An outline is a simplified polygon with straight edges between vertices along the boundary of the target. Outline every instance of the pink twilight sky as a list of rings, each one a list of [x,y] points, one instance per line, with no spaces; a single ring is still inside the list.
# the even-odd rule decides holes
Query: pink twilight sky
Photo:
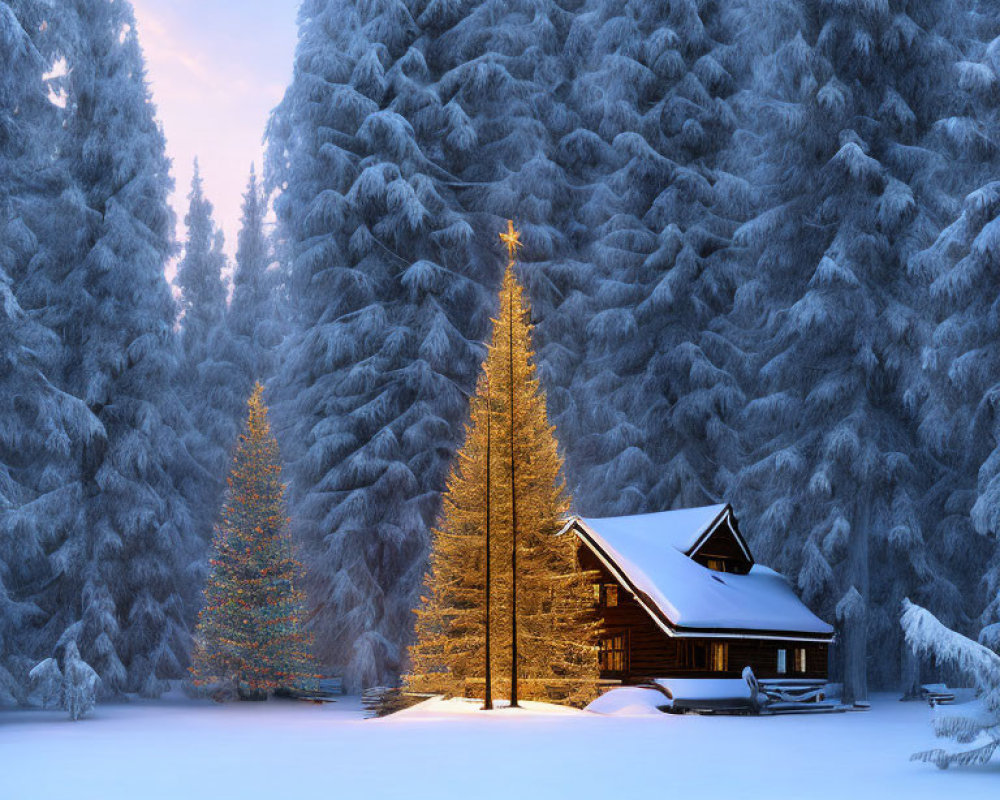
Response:
[[[206,193],[215,208],[215,219],[225,233],[227,255],[235,254],[242,198],[252,161],[260,174],[263,154],[262,138],[270,110],[278,103],[291,76],[293,56],[297,33],[296,16],[300,0],[132,0],[148,70],[148,78],[166,137],[168,155],[172,160],[176,188],[172,200],[177,216],[177,237],[182,243],[186,234],[183,221],[186,211],[194,158],[198,156]]]

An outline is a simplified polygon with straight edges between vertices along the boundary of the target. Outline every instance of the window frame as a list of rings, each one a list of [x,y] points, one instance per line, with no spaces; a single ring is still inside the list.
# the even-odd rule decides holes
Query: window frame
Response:
[[[804,674],[808,672],[808,664],[807,649],[804,647],[795,647],[793,653],[793,666],[796,674]]]
[[[627,628],[613,630],[602,634],[599,639],[598,656],[600,672],[619,675],[627,674],[629,667],[629,632]]]
[[[603,586],[603,607],[610,608],[618,607],[619,603],[619,586],[615,583],[605,583]],[[613,602],[610,600],[613,596]]]
[[[729,673],[729,643],[725,641],[716,641],[708,642],[707,655],[707,663],[708,671],[718,673]]]
[[[593,601],[596,606],[603,608],[611,608],[618,607],[621,603],[621,588],[617,583],[602,581],[601,582],[592,584],[593,590]],[[614,602],[610,603],[608,601],[609,595],[614,597]]]

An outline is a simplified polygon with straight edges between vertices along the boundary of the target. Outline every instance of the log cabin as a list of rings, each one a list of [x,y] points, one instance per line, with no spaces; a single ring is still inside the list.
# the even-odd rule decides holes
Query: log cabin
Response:
[[[745,702],[749,696],[743,672],[747,666],[772,696],[822,699],[828,672],[828,651],[834,629],[808,609],[780,574],[756,562],[729,504],[613,518],[570,517],[562,532],[577,536],[579,566],[595,577],[592,596],[601,622],[599,656],[602,682],[657,685],[670,697],[681,693],[692,700],[692,707],[715,701],[720,707]]]

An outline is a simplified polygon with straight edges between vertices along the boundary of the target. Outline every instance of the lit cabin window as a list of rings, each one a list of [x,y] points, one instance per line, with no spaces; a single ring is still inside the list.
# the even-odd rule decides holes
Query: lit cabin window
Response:
[[[787,649],[777,649],[777,674],[787,674]]]
[[[728,671],[728,643],[722,642],[711,642],[709,648],[709,670],[715,672],[724,672]]]
[[[618,605],[618,586],[614,584],[607,584],[604,586],[605,596],[604,606],[608,607],[614,607]]]
[[[626,657],[626,637],[624,633],[618,633],[601,639],[600,643],[599,658],[600,671],[605,672],[620,673],[625,671]]]
[[[805,673],[807,670],[806,648],[796,648],[794,651],[794,661],[795,671],[799,673]]]
[[[714,558],[705,558],[705,566],[712,570],[720,572],[727,572],[726,566],[726,562],[724,559]]]
[[[600,605],[601,601],[601,584],[596,583],[592,585],[593,591],[593,601],[595,605]]]

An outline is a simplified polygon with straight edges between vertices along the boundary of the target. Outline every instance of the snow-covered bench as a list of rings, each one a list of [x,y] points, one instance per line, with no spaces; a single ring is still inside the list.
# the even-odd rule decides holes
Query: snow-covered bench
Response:
[[[658,689],[667,699],[663,709],[675,713],[695,712],[700,713],[746,713],[752,710],[750,687],[743,679],[705,678],[680,678],[666,679],[660,678],[651,682],[650,687]]]
[[[796,713],[830,711],[838,707],[826,699],[826,681],[805,679],[757,680],[748,667],[742,678],[707,679],[702,678],[656,679],[650,686],[658,689],[669,699],[665,709],[674,712],[719,713]]]
[[[925,684],[921,686],[921,697],[926,700],[931,706],[954,703],[955,698],[955,693],[945,684],[939,682],[934,684]]]

